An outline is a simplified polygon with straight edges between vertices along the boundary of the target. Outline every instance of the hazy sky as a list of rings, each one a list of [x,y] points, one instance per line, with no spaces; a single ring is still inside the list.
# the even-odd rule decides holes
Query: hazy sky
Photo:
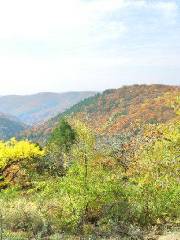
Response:
[[[60,0],[0,0],[0,95],[5,94],[23,94],[46,91],[54,91],[58,92],[76,90],[99,90],[117,87],[124,85],[136,83],[155,83],[180,84],[180,0]]]

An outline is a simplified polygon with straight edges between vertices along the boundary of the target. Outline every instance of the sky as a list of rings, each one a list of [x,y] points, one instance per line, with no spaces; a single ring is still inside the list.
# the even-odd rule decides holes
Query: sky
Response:
[[[110,88],[117,88],[124,85],[137,84],[147,84],[156,83],[176,85],[180,85],[180,0],[29,0],[0,0],[0,95],[13,94],[28,94],[40,92],[58,92],[73,91],[94,90],[99,91]]]

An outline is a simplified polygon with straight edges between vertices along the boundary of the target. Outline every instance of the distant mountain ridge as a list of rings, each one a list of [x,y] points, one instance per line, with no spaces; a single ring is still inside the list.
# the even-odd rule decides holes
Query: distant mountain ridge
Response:
[[[6,140],[12,137],[16,136],[17,133],[26,129],[27,127],[24,123],[20,122],[16,117],[4,114],[5,113],[0,113],[0,140]]]
[[[153,124],[166,122],[177,116],[176,115],[171,104],[177,96],[180,96],[180,87],[176,86],[170,86],[153,84],[155,85],[139,85],[127,86],[117,89],[110,89],[105,91],[101,94],[97,94],[78,103],[62,113],[49,120],[43,124],[28,130],[24,134],[24,136],[41,143],[45,142],[52,130],[57,124],[60,119],[65,116],[78,119],[88,124],[97,134],[110,136],[114,135],[127,133],[132,131],[136,131],[137,129],[145,124]]]
[[[18,95],[14,95],[0,96],[0,111],[8,115],[8,114],[12,115],[16,117],[21,121],[27,124],[33,125],[46,120],[55,116],[59,113],[64,112],[64,111],[80,101],[91,96],[95,95],[95,92],[87,91],[82,92],[74,92],[56,93],[46,92],[30,95],[26,95],[22,96]]]

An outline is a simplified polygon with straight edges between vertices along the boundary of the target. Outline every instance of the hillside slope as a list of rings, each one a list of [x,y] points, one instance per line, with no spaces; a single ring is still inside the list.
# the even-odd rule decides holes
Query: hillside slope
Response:
[[[176,97],[180,95],[180,87],[160,85],[135,85],[131,86],[128,86],[117,89],[107,90],[102,93],[84,100],[69,109],[63,113],[58,115],[41,125],[25,132],[25,136],[29,138],[42,143],[45,142],[53,128],[54,128],[61,117],[68,116],[79,119],[86,123],[97,133],[101,135],[106,135],[110,136],[129,132],[130,131],[135,131],[144,124],[150,124],[166,122],[176,116],[171,105],[171,103]]]
[[[10,138],[14,136],[19,132],[24,130],[27,126],[19,121],[15,118],[10,116],[8,116],[4,114],[0,113],[0,140],[5,140]]]
[[[1,96],[0,99],[0,112],[1,112],[15,116],[23,122],[27,124],[34,124],[43,121],[47,120],[52,117],[72,106],[77,103],[83,99],[93,95],[96,94],[93,92],[69,92],[65,93],[40,93],[32,95],[19,96],[17,95]]]

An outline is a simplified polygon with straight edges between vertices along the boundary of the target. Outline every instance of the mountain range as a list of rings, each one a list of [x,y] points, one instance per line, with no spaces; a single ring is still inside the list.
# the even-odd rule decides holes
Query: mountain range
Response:
[[[56,93],[52,93],[40,93],[32,95],[23,95],[25,96],[14,95],[0,96],[0,112],[11,115],[17,117],[21,121],[29,125],[38,124],[36,123],[44,121],[64,111],[70,107],[77,103],[83,99],[91,96],[95,94],[95,92],[76,92]]]
[[[64,111],[75,104],[84,99],[94,95],[96,92],[77,92],[55,93],[40,93],[32,95],[23,95],[25,96],[14,95],[0,96],[0,139],[6,139],[10,138],[14,136],[19,132],[28,128],[29,126],[44,122],[60,113]]]
[[[24,132],[24,137],[40,143],[44,143],[61,118],[64,117],[69,117],[81,120],[87,124],[96,134],[109,136],[120,135],[127,135],[130,133],[135,132],[146,124],[155,124],[167,122],[176,116],[172,104],[179,95],[180,97],[180,87],[176,86],[156,85],[134,85],[132,86],[127,86],[117,89],[110,89],[83,100],[61,113],[40,125],[31,128]]]
[[[144,125],[147,124],[156,124],[166,122],[170,120],[176,116],[171,103],[180,95],[180,87],[174,86],[156,85],[139,85],[127,86],[117,89],[108,89],[101,93],[91,92],[78,92],[56,93],[41,93],[25,96],[21,96],[13,95],[0,97],[0,139],[8,139],[14,136],[18,136],[29,139],[42,144],[46,142],[50,134],[62,117],[65,117],[78,119],[86,123],[97,134],[102,136],[127,135],[131,132],[136,131]]]
[[[19,121],[19,120],[12,116],[1,113],[0,114],[0,139],[1,139],[5,140],[10,138],[14,136],[16,136],[17,133],[26,129],[28,127],[23,123]]]

